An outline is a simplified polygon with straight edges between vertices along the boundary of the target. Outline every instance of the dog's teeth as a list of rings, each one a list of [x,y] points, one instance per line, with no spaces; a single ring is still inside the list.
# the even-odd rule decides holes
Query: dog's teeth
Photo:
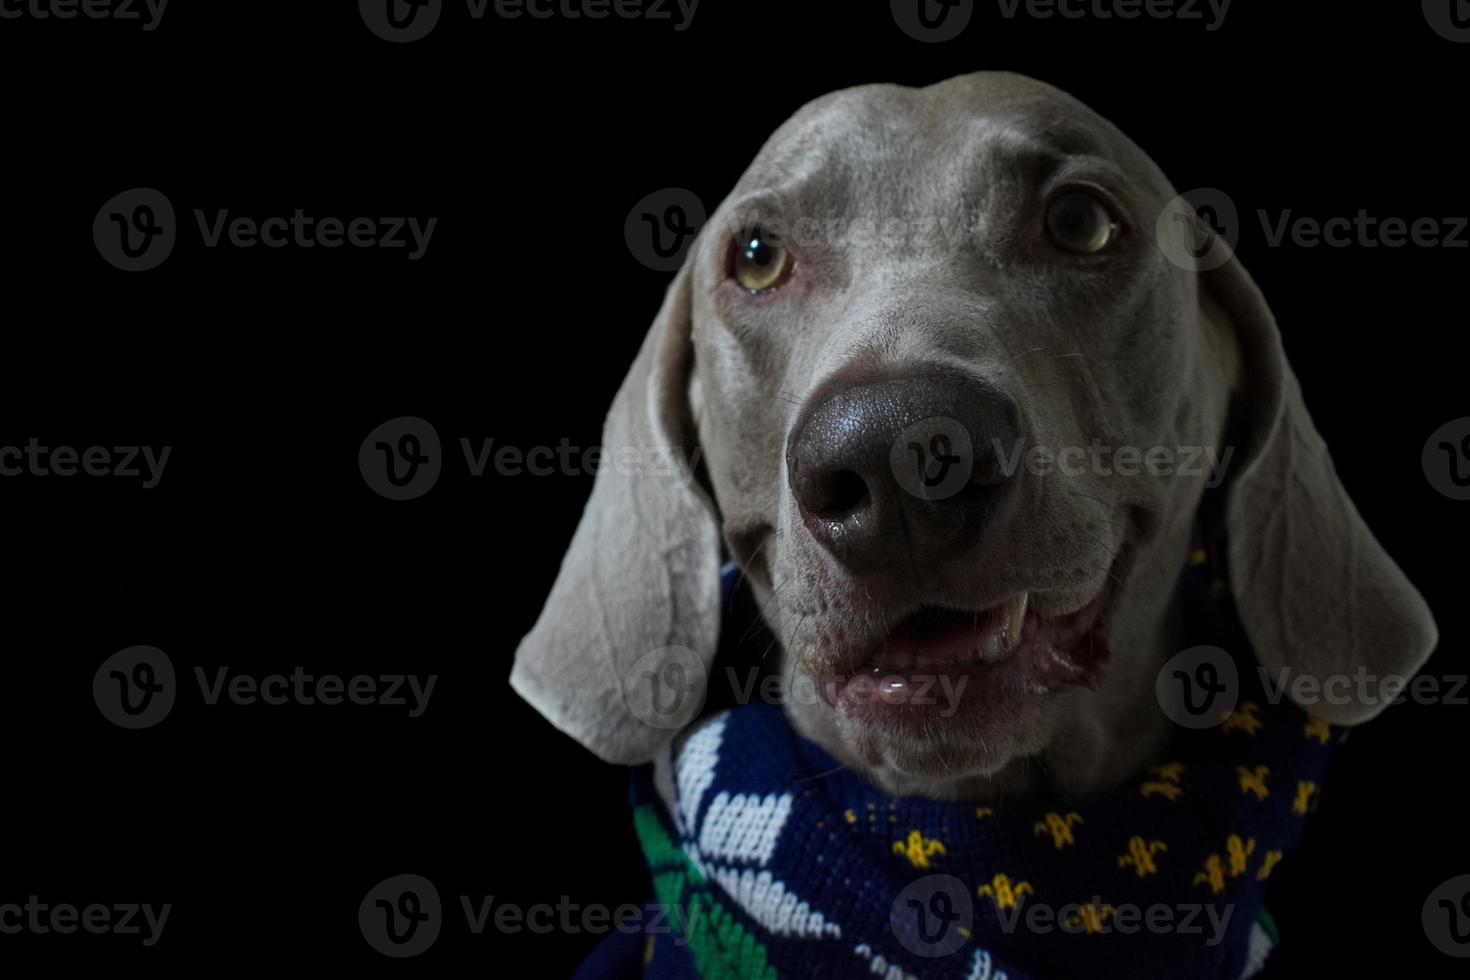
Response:
[[[1029,593],[1021,593],[1000,605],[994,614],[1000,617],[1000,629],[990,634],[979,652],[981,662],[987,664],[1000,661],[1020,644],[1028,601]]]
[[[1029,596],[1029,592],[1022,592],[1007,601],[1004,608],[1005,620],[1004,631],[1006,650],[1014,650],[1020,643],[1023,631]]]

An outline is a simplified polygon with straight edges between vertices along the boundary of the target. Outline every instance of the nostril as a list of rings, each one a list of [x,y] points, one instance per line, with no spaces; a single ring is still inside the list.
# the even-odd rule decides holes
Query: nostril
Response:
[[[854,513],[865,503],[869,495],[868,485],[859,474],[852,470],[840,470],[830,475],[823,481],[819,501],[815,511],[819,516],[841,518]]]

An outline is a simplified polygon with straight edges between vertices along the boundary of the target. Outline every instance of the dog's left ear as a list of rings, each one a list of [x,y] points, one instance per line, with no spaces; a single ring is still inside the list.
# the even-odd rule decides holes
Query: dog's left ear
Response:
[[[1301,705],[1334,724],[1353,725],[1373,718],[1395,694],[1392,678],[1408,679],[1422,666],[1437,644],[1438,632],[1426,602],[1370,531],[1339,480],[1326,445],[1307,411],[1298,381],[1288,363],[1275,319],[1260,291],[1239,260],[1230,254],[1222,265],[1200,274],[1204,316],[1227,316],[1241,349],[1241,386],[1232,412],[1240,415],[1246,440],[1226,487],[1225,513],[1230,583],[1242,623],[1260,662],[1276,678],[1287,668],[1289,681],[1306,675],[1322,686]],[[1228,249],[1226,242],[1216,240],[1213,248]]]
[[[706,678],[716,653],[720,618],[719,535],[714,506],[696,478],[697,440],[688,397],[694,358],[691,340],[691,261],[685,261],[607,415],[603,433],[603,458],[590,497],[542,613],[518,648],[510,680],[514,689],[558,728],[607,761],[622,764],[643,763],[693,719],[704,703]]]

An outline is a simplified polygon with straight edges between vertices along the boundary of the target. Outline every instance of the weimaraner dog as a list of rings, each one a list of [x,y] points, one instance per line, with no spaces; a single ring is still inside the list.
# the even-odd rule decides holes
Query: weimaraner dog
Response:
[[[1171,726],[1155,702],[1155,679],[1166,660],[1187,646],[1175,605],[1201,507],[1216,506],[1228,540],[1229,588],[1260,665],[1310,677],[1411,675],[1433,650],[1438,634],[1425,602],[1373,536],[1346,493],[1308,413],[1268,305],[1225,241],[1209,235],[1154,163],[1122,133],[1070,96],[1028,78],[986,72],[919,89],[874,84],[813,101],[777,131],[696,240],[609,412],[603,444],[647,462],[602,471],[541,616],[518,650],[511,684],[554,724],[607,761],[646,762],[678,732],[649,720],[648,696],[629,676],[682,656],[692,678],[711,670],[719,633],[721,546],[747,579],[778,642],[787,680],[811,679],[824,696],[789,700],[794,728],[888,793],[982,802],[1047,788],[1076,796],[1108,788],[1158,760]],[[1210,447],[1229,468],[1110,465],[1096,448]],[[1381,699],[1354,697],[1311,705],[1329,723],[1354,726],[1379,712]],[[955,699],[941,710],[911,696],[920,674],[939,675]],[[1034,447],[1048,448],[1056,466],[1035,466]],[[857,697],[863,679],[877,679],[878,696]]]

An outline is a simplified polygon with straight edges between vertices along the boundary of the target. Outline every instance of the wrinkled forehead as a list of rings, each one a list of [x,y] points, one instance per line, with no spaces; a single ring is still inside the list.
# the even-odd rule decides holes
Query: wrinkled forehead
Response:
[[[1141,151],[1110,124],[1078,101],[1050,87],[1011,76],[970,76],[922,89],[874,85],[835,93],[806,106],[773,135],[744,174],[729,201],[737,208],[768,197],[828,210],[874,212],[899,216],[957,207],[985,207],[998,195],[1022,192],[1051,180],[1073,177],[1103,182],[1131,203],[1161,203],[1169,198],[1169,184]]]

